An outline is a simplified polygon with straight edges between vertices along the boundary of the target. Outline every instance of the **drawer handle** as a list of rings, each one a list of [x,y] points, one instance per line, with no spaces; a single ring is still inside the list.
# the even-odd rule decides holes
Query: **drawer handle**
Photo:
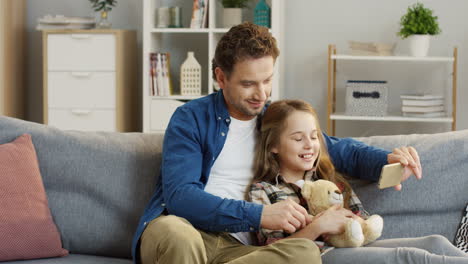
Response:
[[[76,39],[89,39],[90,37],[90,35],[88,34],[71,34],[71,38]]]
[[[91,110],[81,109],[73,109],[71,110],[72,114],[77,115],[88,115],[92,112]]]
[[[71,72],[71,75],[74,77],[79,77],[81,78],[86,77],[90,77],[91,75],[91,73],[89,72]]]

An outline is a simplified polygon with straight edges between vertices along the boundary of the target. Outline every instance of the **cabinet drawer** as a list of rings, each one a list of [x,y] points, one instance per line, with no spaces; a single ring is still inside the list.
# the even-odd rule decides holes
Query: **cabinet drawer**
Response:
[[[153,131],[164,131],[167,127],[170,119],[173,113],[175,112],[176,108],[184,104],[185,103],[175,100],[157,100],[153,99],[150,103],[150,129]]]
[[[48,70],[51,71],[59,71],[63,70],[74,71],[115,71],[116,42],[116,38],[114,34],[91,34],[76,33],[72,34],[48,34],[47,58]]]
[[[66,130],[73,130],[96,131],[116,131],[116,114],[115,110],[107,110],[85,109],[48,109],[48,124],[55,127]]]
[[[115,108],[116,102],[115,72],[48,72],[48,104],[50,108]]]

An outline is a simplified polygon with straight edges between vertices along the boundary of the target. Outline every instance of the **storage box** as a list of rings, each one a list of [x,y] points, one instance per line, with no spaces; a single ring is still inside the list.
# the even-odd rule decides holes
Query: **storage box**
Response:
[[[352,80],[348,80],[346,86],[346,115],[367,116],[385,116],[387,113],[388,100],[387,99],[387,81],[372,81]]]

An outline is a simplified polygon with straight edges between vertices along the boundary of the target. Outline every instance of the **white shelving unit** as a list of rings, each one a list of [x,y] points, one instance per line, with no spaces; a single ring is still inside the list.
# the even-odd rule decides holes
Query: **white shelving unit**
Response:
[[[328,50],[328,85],[327,128],[327,134],[335,136],[335,121],[339,120],[358,121],[372,121],[395,122],[420,122],[443,123],[452,123],[452,130],[456,130],[456,109],[457,87],[457,49],[455,46],[453,53],[453,57],[422,57],[400,56],[358,56],[337,54],[335,45],[329,45]],[[385,116],[363,116],[347,115],[342,112],[336,112],[336,87],[337,61],[345,61],[345,60],[358,62],[361,61],[399,62],[412,62],[435,63],[452,63],[452,88],[451,93],[446,93],[451,95],[451,100],[445,100],[451,104],[447,106],[450,109],[451,115],[446,117],[424,118],[408,117],[402,116],[402,113],[391,113]]]
[[[143,132],[164,132],[171,116],[177,107],[188,101],[201,97],[214,92],[215,83],[212,77],[211,63],[218,42],[229,29],[222,27],[222,6],[218,0],[209,0],[208,28],[198,29],[189,29],[193,1],[179,0],[143,0],[143,60],[143,84],[142,89],[143,99]],[[187,51],[194,51],[196,58],[202,67],[202,96],[187,96],[175,95],[162,97],[150,95],[150,65],[149,53],[154,52],[169,52],[171,57],[171,66],[172,84],[176,93],[180,93],[180,85],[179,80],[180,66],[187,55]],[[157,8],[164,6],[178,6],[182,8],[183,23],[184,28],[156,28]],[[279,48],[283,51],[283,12],[285,4],[283,0],[267,0],[271,8],[271,27],[270,31],[277,41]],[[278,100],[281,96],[281,88],[283,67],[281,62],[285,59],[283,53],[276,62],[271,100]],[[253,1],[250,9],[244,9],[243,21],[253,21],[253,12],[257,1]]]

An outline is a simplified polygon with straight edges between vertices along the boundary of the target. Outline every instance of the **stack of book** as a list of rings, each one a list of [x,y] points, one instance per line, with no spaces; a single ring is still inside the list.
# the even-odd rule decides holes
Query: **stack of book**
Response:
[[[444,104],[444,97],[439,95],[423,94],[416,94],[414,95],[401,95],[402,103],[402,110],[403,116],[412,117],[428,117],[426,118],[435,117],[444,117],[446,116]]]
[[[172,95],[172,84],[170,70],[170,53],[150,53],[150,96],[168,96]]]
[[[350,55],[359,56],[392,56],[395,45],[394,43],[387,43],[367,42],[349,41]]]
[[[208,26],[208,6],[209,0],[193,0],[193,5],[192,16],[190,26],[190,28],[194,29],[207,28]]]
[[[36,27],[37,30],[60,29],[90,29],[94,28],[96,23],[94,18],[90,17],[68,17],[61,15],[56,15],[54,16],[50,15],[46,15],[38,19],[38,23]]]

